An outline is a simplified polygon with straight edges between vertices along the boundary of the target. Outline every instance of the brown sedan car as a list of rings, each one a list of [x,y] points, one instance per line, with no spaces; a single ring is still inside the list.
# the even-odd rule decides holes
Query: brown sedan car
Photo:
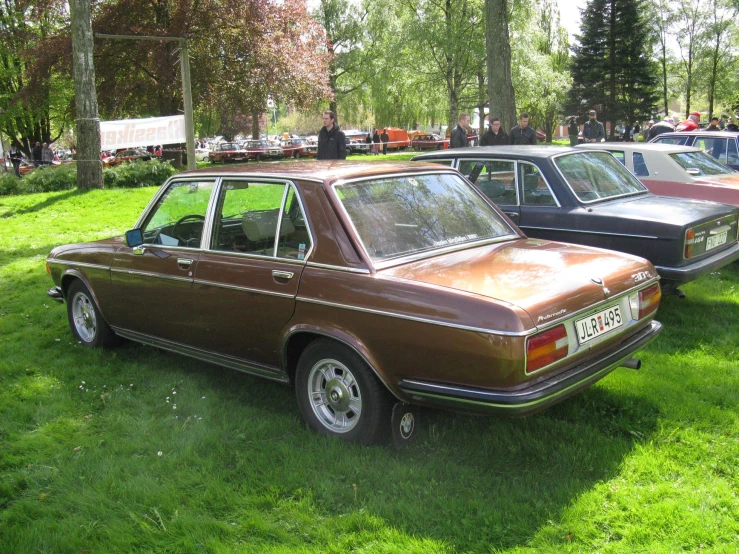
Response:
[[[641,258],[593,248],[526,238],[514,224],[455,170],[432,164],[287,163],[184,172],[165,183],[127,236],[54,248],[46,262],[55,285],[48,294],[66,302],[71,329],[83,346],[108,346],[123,337],[292,385],[304,418],[314,430],[355,442],[374,442],[391,433],[403,440],[413,436],[419,405],[515,415],[531,414],[580,391],[619,366],[638,367],[632,353],[653,340],[662,327],[654,318],[661,296],[655,267]]]

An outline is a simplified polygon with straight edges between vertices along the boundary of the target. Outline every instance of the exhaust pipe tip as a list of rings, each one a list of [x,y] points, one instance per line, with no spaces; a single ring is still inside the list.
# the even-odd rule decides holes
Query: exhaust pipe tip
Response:
[[[679,296],[677,297],[681,299],[687,298],[686,297],[687,295],[686,294],[682,289],[678,288],[676,289],[675,290],[675,295]]]
[[[641,360],[633,358],[630,358],[625,360],[621,363],[621,367],[629,368],[630,369],[639,370],[641,366]]]

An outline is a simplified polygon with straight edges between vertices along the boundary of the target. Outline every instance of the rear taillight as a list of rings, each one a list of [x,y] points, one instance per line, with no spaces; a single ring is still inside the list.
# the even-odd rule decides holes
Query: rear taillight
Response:
[[[684,250],[684,259],[690,259],[693,254],[693,247],[695,240],[695,230],[691,228],[686,231],[685,237]]]
[[[638,292],[639,304],[638,318],[639,320],[653,313],[658,309],[661,298],[661,292],[658,282],[653,285]]]
[[[568,354],[569,344],[566,330],[564,325],[559,325],[551,329],[530,337],[527,343],[527,353],[526,372],[532,372],[565,357]]]

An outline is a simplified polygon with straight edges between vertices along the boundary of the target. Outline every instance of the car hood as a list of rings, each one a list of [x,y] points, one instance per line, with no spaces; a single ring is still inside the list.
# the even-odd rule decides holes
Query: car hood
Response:
[[[666,196],[660,196],[649,194],[638,195],[638,196],[622,198],[612,201],[608,201],[586,205],[585,209],[594,214],[603,217],[613,217],[636,222],[649,222],[663,224],[670,224],[683,227],[699,222],[706,221],[739,211],[734,207],[714,202]]]
[[[739,172],[734,174],[725,174],[709,176],[701,176],[694,179],[694,183],[701,184],[719,185],[722,186],[739,189]]]
[[[381,271],[382,275],[405,279],[450,288],[512,304],[526,311],[538,327],[601,302],[609,296],[615,296],[655,277],[657,273],[651,263],[638,257],[595,248],[535,239],[520,239],[514,241],[474,248],[438,256]]]

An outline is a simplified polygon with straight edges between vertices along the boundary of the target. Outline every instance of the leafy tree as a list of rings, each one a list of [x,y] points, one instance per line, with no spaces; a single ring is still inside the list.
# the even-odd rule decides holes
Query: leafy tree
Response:
[[[714,115],[714,111],[717,101],[726,100],[733,90],[734,81],[724,77],[734,74],[737,60],[731,40],[736,28],[733,23],[737,13],[737,8],[719,0],[709,0],[709,19],[706,31],[706,50],[699,63],[699,72],[705,76],[709,120]]]
[[[16,0],[4,0],[0,5],[0,127],[12,144],[30,154],[29,147],[37,142],[53,142],[70,126],[72,118],[73,92],[72,82],[68,75],[71,46],[55,38],[55,34],[64,32],[65,16],[62,7],[54,4],[20,2]]]
[[[509,4],[507,0],[485,0],[485,28],[487,63],[488,91],[490,104],[489,111],[490,118],[499,117],[504,128],[509,129],[515,125],[516,117],[516,102],[511,71],[511,47],[509,33]]]
[[[704,9],[706,3],[702,0],[680,0],[676,10],[678,24],[673,33],[679,46],[681,60],[679,65],[681,70],[679,75],[682,82],[682,89],[685,99],[685,118],[690,114],[693,97],[699,85],[699,81],[696,77],[696,69],[701,52],[705,51],[707,36],[706,30],[709,24],[708,15]]]
[[[521,27],[516,32],[527,39],[514,42],[513,53],[513,78],[519,111],[525,111],[530,114],[532,126],[540,126],[544,131],[547,141],[551,141],[556,126],[562,119],[562,113],[569,89],[569,40],[567,31],[560,26],[559,11],[556,3],[550,0],[543,0],[533,5],[525,12],[521,11],[513,27]]]
[[[652,56],[651,33],[645,18],[645,0],[590,0],[583,12],[582,33],[576,37],[578,42],[573,48],[571,71],[573,84],[570,94],[570,106],[583,114],[593,107],[600,112],[600,119],[611,122],[611,133],[616,129],[614,123],[622,120],[628,123],[647,117],[651,114],[658,99],[656,73]]]

